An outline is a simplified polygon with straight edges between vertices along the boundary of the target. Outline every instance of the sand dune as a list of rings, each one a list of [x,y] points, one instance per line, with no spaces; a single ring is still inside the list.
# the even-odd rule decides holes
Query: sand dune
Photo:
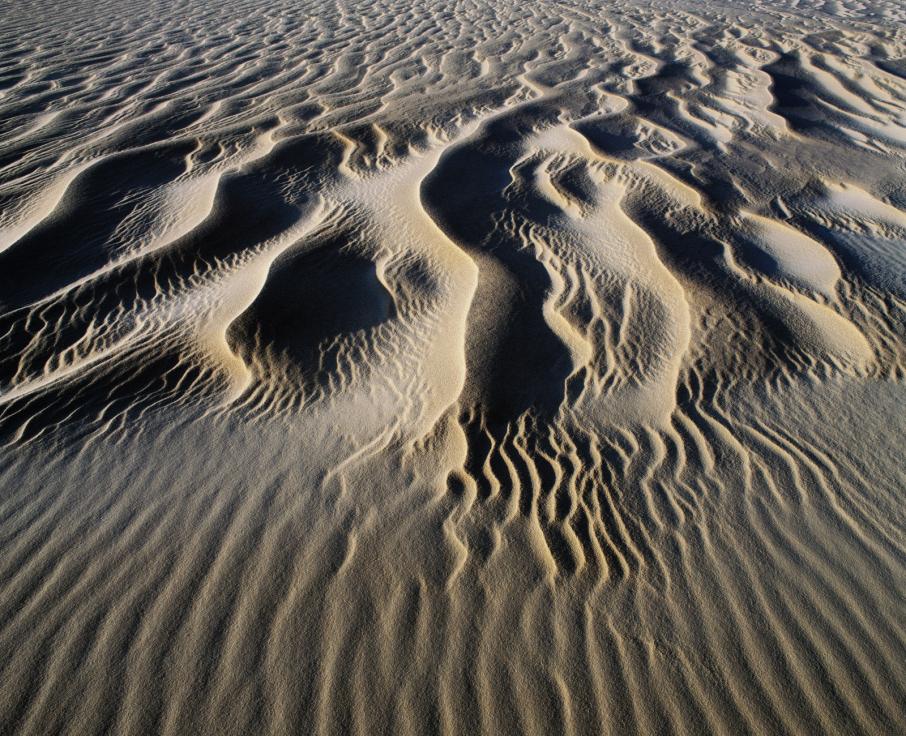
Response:
[[[0,733],[890,734],[906,732],[906,422],[906,8],[893,0],[766,2],[283,2],[160,3],[7,1],[0,12]]]

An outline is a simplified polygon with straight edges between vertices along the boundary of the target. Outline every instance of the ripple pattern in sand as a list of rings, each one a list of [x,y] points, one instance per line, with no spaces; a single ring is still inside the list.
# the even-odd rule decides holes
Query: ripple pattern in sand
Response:
[[[0,728],[2,733],[897,733],[906,729],[906,545],[903,406],[906,371],[906,13],[898,2],[700,3],[279,2],[58,4],[10,0],[0,11],[0,562]]]

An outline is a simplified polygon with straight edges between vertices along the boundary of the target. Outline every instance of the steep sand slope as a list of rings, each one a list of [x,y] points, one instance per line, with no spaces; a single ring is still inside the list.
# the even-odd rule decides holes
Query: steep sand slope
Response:
[[[906,511],[906,10],[897,2],[291,2],[7,1],[0,11],[0,733],[40,734],[906,733]]]

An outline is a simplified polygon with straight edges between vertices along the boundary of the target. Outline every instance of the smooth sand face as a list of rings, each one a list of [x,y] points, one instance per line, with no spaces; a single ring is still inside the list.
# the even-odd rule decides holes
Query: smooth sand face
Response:
[[[889,734],[906,732],[906,388],[906,12],[900,2],[323,2],[47,3],[6,0],[0,15],[0,733],[37,734],[630,734]]]

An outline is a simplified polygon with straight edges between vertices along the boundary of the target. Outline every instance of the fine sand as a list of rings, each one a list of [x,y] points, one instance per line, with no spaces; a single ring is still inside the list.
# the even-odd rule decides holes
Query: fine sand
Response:
[[[607,1],[263,0],[3,0],[0,28],[0,734],[96,734],[906,734],[906,7],[898,0]]]

